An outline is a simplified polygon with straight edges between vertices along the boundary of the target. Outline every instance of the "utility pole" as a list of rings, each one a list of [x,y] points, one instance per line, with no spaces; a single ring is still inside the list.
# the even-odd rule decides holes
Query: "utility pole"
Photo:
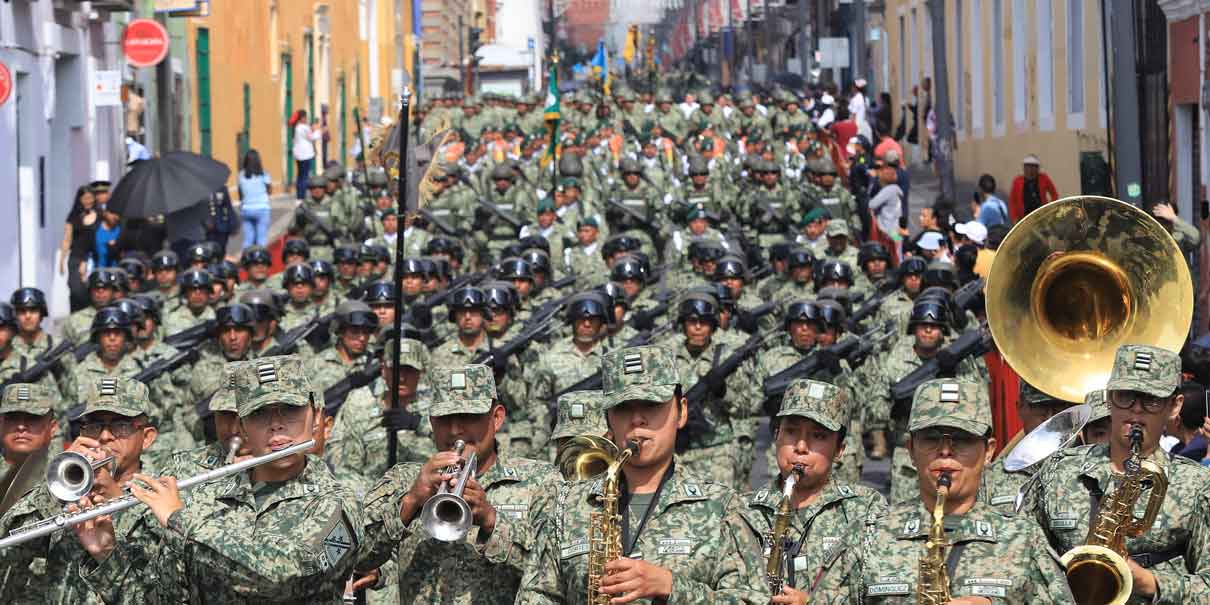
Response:
[[[946,49],[945,0],[928,0],[927,6],[930,14],[935,76],[934,81],[935,100],[934,107],[938,132],[937,145],[933,155],[940,178],[941,194],[944,199],[952,203],[957,202],[953,162],[954,126],[950,108],[948,81],[948,70]]]
[[[173,93],[174,75],[172,68],[171,49],[171,42],[169,42],[169,54],[155,67],[156,75],[156,112],[158,153],[162,154],[176,149],[175,138],[175,106]],[[166,28],[168,27],[168,17],[164,14],[156,14],[154,18]]]
[[[1104,31],[1108,33],[1107,46],[1112,53],[1112,60],[1105,63],[1112,68],[1112,76],[1106,80],[1110,85],[1111,110],[1110,114],[1111,142],[1111,159],[1114,175],[1113,195],[1124,201],[1137,205],[1141,203],[1142,187],[1141,146],[1134,143],[1142,140],[1140,131],[1136,68],[1133,0],[1102,0]]]
[[[467,95],[466,82],[466,67],[464,53],[464,19],[460,14],[458,17],[458,58],[459,80],[463,95]]]
[[[851,74],[854,81],[858,79],[867,77],[867,43],[868,35],[866,30],[867,26],[867,11],[866,0],[855,0],[853,5],[854,11],[853,26],[855,31],[853,37],[853,54]]]

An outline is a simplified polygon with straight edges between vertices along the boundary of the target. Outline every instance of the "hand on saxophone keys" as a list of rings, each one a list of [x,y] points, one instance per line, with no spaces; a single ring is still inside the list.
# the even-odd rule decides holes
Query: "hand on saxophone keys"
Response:
[[[618,595],[610,600],[611,605],[621,605],[641,599],[655,599],[666,598],[672,594],[673,579],[671,571],[641,559],[631,559],[623,557],[607,563],[605,567],[606,574],[601,581],[600,591],[605,594]]]
[[[782,593],[773,596],[770,602],[777,605],[807,605],[808,598],[806,593],[789,586],[782,586]]]

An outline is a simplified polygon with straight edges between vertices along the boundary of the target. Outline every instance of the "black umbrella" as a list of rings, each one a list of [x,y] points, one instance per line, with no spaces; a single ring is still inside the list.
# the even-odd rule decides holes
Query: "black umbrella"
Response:
[[[168,152],[159,158],[137,162],[113,190],[108,206],[123,217],[149,217],[169,214],[191,207],[209,199],[210,195],[225,186],[230,170],[226,165],[209,158],[189,152]]]

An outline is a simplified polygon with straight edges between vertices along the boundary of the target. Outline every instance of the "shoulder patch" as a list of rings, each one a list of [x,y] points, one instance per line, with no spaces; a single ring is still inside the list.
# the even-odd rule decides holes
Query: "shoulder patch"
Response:
[[[686,483],[683,487],[686,496],[695,498],[704,496],[703,495],[702,491],[698,484],[694,483]]]
[[[338,512],[332,526],[326,533],[322,540],[324,570],[337,565],[355,546],[355,540],[354,535],[343,512]]]

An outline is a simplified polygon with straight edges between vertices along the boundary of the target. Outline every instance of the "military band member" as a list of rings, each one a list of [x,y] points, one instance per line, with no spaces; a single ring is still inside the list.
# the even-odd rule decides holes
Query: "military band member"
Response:
[[[788,476],[795,474],[794,488],[789,494],[789,532],[780,537],[783,545],[783,591],[773,596],[773,603],[804,604],[809,597],[825,601],[828,595],[811,595],[828,564],[827,557],[843,543],[856,543],[867,519],[880,517],[886,510],[886,502],[882,495],[867,487],[837,479],[831,472],[844,449],[850,409],[845,388],[806,378],[791,383],[784,396],[773,433],[778,473],[763,489],[747,495],[749,513],[746,517],[756,533],[765,538],[765,553],[770,551],[769,539],[780,539],[771,533],[776,524]]]
[[[1023,426],[1019,434],[1005,446],[997,457],[988,467],[984,475],[985,488],[984,493],[989,504],[1005,512],[1011,512],[1016,501],[1018,489],[1037,471],[1041,464],[1036,464],[1017,471],[1008,471],[1004,465],[1005,461],[1012,453],[1022,438],[1034,431],[1037,427],[1056,414],[1071,406],[1070,402],[1057,399],[1039,390],[1021,379],[1016,409]]]
[[[430,381],[435,395],[428,414],[437,453],[425,463],[407,462],[390,469],[366,497],[366,556],[359,561],[358,570],[369,571],[396,555],[398,564],[400,603],[507,603],[515,596],[521,576],[523,559],[532,542],[527,513],[545,487],[559,479],[550,464],[503,455],[496,437],[505,420],[505,411],[497,396],[491,368],[483,365],[467,365],[449,368],[434,368]],[[472,527],[463,541],[445,542],[430,536],[419,517],[424,504],[441,486],[455,478],[445,470],[461,460],[452,450],[459,439],[465,443],[464,458],[474,451],[478,463],[462,494],[472,513]]]
[[[52,437],[58,433],[59,425],[52,412],[59,395],[57,389],[43,385],[19,383],[5,387],[0,402],[0,447],[3,453],[3,474],[0,478],[0,516],[44,479],[47,460],[61,449],[61,445],[52,444]],[[27,462],[29,467],[18,472]],[[0,576],[0,584],[5,580]]]
[[[77,526],[76,534],[98,564],[85,575],[90,586],[104,597],[130,599],[137,590],[144,601],[183,603],[288,602],[340,602],[353,565],[363,544],[361,509],[318,457],[298,453],[193,489],[184,505],[175,478],[136,474],[130,492],[143,503],[162,529],[149,539],[121,537],[115,541],[110,524],[103,518]],[[234,372],[234,387],[241,431],[251,455],[258,456],[313,438],[320,429],[321,396],[308,381],[302,361],[293,355],[241,362]],[[132,565],[142,552],[152,560],[145,566]]]
[[[983,385],[951,379],[937,379],[924,383],[916,390],[907,429],[911,433],[906,446],[915,467],[920,469],[914,497],[892,503],[888,513],[875,512],[867,519],[860,543],[834,549],[828,554],[833,561],[816,594],[831,595],[831,602],[872,604],[891,603],[916,603],[921,591],[948,591],[951,604],[1010,604],[1069,603],[1073,602],[1060,566],[1047,548],[1042,531],[1028,516],[1006,516],[985,503],[979,495],[982,473],[994,454],[990,408]],[[929,549],[942,475],[949,484],[940,521],[943,545]],[[931,563],[934,573],[921,576],[922,558]]]
[[[551,454],[556,462],[565,445],[574,437],[586,435],[607,438],[609,430],[604,417],[602,392],[585,390],[566,393],[557,398],[557,420],[551,435]],[[566,469],[560,467],[560,472],[566,473]],[[565,479],[573,479],[565,475]]]
[[[1084,403],[1091,406],[1092,412],[1088,422],[1081,431],[1082,443],[1088,445],[1109,443],[1109,433],[1111,429],[1109,404],[1106,400],[1106,395],[1104,389],[1097,389],[1086,394]]]
[[[1167,491],[1154,524],[1137,537],[1126,537],[1127,565],[1134,584],[1129,603],[1210,603],[1210,539],[1206,525],[1210,516],[1210,471],[1190,459],[1169,455],[1157,446],[1166,424],[1180,413],[1184,395],[1179,392],[1181,361],[1176,353],[1150,345],[1124,345],[1117,350],[1111,375],[1105,390],[1110,414],[1109,443],[1069,448],[1043,466],[1037,500],[1026,507],[1032,510],[1054,550],[1061,554],[1085,542],[1090,524],[1122,481],[1126,461],[1132,454],[1131,432],[1137,428],[1143,432],[1138,455],[1167,476]],[[1145,488],[1134,511],[1136,519],[1149,499],[1152,491]]]
[[[643,600],[672,603],[768,603],[770,596],[760,574],[758,539],[743,519],[743,500],[727,486],[693,475],[674,454],[677,434],[686,424],[688,412],[677,362],[670,353],[654,345],[616,350],[605,357],[603,368],[605,413],[614,443],[638,442],[641,450],[621,467],[618,506],[622,556],[605,564],[599,590],[621,604]],[[585,602],[591,552],[597,546],[589,543],[589,515],[601,511],[602,479],[595,480],[562,484],[543,513],[534,520],[535,543],[527,558],[521,588],[515,602],[519,605]]]

